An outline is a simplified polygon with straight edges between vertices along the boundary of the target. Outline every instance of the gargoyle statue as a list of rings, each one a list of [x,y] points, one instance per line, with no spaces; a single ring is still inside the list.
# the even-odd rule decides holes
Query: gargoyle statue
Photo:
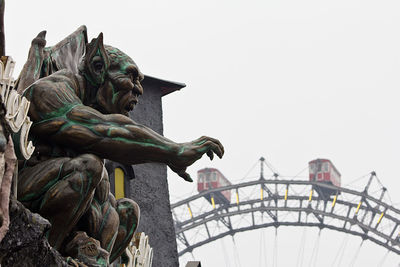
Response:
[[[176,173],[187,181],[192,181],[185,169],[206,154],[212,159],[215,153],[220,159],[224,153],[224,148],[218,140],[204,136],[191,142],[183,143],[176,143],[137,123],[128,117],[128,112],[134,108],[143,92],[141,82],[144,77],[133,60],[119,49],[103,44],[103,35],[101,34],[89,43],[86,36],[86,28],[83,26],[55,47],[45,48],[45,32],[40,33],[33,41],[27,61],[20,76],[17,88],[30,102],[29,116],[33,122],[30,137],[34,142],[36,149],[30,160],[20,164],[18,183],[18,198],[26,207],[48,219],[53,224],[48,234],[49,243],[66,256],[70,256],[92,266],[106,266],[120,256],[130,241],[138,224],[139,208],[135,202],[127,198],[116,200],[110,192],[110,186],[107,173],[104,167],[103,159],[108,159],[125,164],[135,164],[149,162],[165,163]]]

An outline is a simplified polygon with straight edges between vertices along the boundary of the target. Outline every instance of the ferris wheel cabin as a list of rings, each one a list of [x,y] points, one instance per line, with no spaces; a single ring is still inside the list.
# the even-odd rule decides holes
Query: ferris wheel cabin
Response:
[[[333,185],[339,187],[341,186],[341,175],[334,165],[333,165],[331,161],[327,159],[316,159],[309,162],[309,181],[315,181],[319,183],[323,183]],[[332,195],[340,194],[340,191],[326,188],[318,186],[313,187],[320,195],[328,197]]]
[[[214,188],[218,188],[226,186],[231,185],[230,181],[217,169],[213,168],[205,168],[198,171],[198,180],[197,185],[199,193]],[[212,202],[212,197],[215,204],[230,204],[231,194],[230,190],[225,190],[227,191],[223,191],[211,193],[204,196],[211,204]]]

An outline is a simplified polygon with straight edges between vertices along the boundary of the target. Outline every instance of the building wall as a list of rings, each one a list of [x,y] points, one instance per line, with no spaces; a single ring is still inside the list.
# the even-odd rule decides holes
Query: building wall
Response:
[[[167,166],[164,164],[148,163],[150,164],[141,164],[133,166],[136,178],[130,181],[130,197],[137,202],[141,210],[141,216],[137,232],[145,232],[149,237],[149,241],[154,253],[153,266],[174,267],[179,265],[177,251],[174,226],[170,206],[168,185],[167,178]],[[135,121],[148,127],[163,135],[163,130],[161,92],[160,88],[147,84],[143,81],[144,93],[139,99],[139,103],[131,113],[131,118]]]

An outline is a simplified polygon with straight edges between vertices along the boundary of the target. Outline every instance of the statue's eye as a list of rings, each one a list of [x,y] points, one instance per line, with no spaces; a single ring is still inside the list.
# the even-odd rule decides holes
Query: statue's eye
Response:
[[[104,63],[102,58],[99,56],[97,55],[93,57],[92,61],[92,65],[95,72],[100,72],[102,71],[104,67]]]
[[[98,62],[94,62],[93,65],[94,69],[96,72],[100,72],[103,68],[103,62],[99,61]]]

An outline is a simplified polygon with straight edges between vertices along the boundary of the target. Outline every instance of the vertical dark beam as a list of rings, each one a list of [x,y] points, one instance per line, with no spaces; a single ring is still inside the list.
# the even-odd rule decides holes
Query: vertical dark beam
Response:
[[[5,41],[4,24],[4,16],[5,4],[5,0],[0,0],[0,56],[5,56]]]
[[[299,209],[298,219],[298,223],[302,222],[301,221],[301,211],[303,202],[300,198],[300,203],[299,207],[300,211]]]
[[[204,223],[207,233],[209,240],[211,238],[210,234],[209,229],[206,222]]]
[[[348,221],[350,220],[349,216],[350,214],[350,210],[351,212],[352,206],[350,205],[348,205],[348,209],[345,222],[343,226],[343,229],[345,229]],[[354,215],[353,219],[354,219],[356,215]]]
[[[6,0],[0,0],[0,41],[0,56],[4,56],[5,54],[5,46],[4,27],[4,1]],[[3,224],[4,216],[2,213],[2,209],[0,207],[0,228]],[[2,132],[3,130],[2,126],[0,126],[0,131]],[[1,188],[1,183],[0,185],[0,190]],[[3,117],[2,119],[4,119]],[[1,189],[0,191],[1,193]]]
[[[255,212],[251,211],[252,219],[252,225],[255,226],[255,222],[254,213]],[[253,209],[253,204],[251,204],[251,209]]]
[[[389,236],[391,239],[395,239],[393,236],[395,232],[399,225],[397,222],[391,233]],[[388,241],[389,243],[389,240]]]
[[[0,56],[4,56],[4,19],[3,20],[4,14],[4,0],[0,0],[0,17],[1,15],[0,22],[0,43]],[[0,210],[0,228],[3,224],[3,215],[1,209]],[[0,125],[1,129],[0,130],[2,130],[2,128]],[[0,186],[1,188],[1,184]]]

